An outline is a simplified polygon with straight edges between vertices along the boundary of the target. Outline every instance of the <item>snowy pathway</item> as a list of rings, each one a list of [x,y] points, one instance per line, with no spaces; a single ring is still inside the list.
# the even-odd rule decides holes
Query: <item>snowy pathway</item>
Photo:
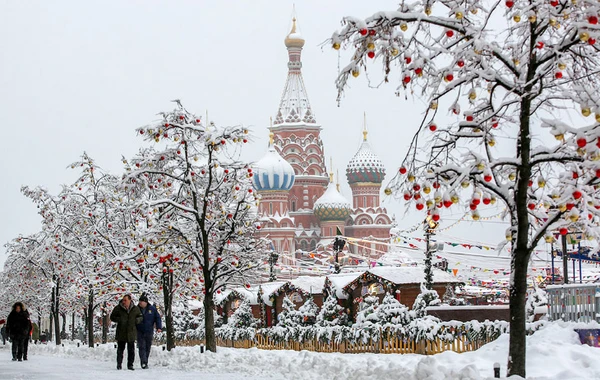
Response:
[[[84,380],[88,379],[99,380],[114,380],[120,378],[125,378],[129,380],[155,378],[163,380],[187,380],[207,378],[214,380],[231,380],[235,379],[254,380],[264,379],[264,376],[254,377],[238,373],[212,373],[199,370],[187,371],[180,369],[161,368],[157,367],[146,370],[139,369],[139,360],[135,364],[135,371],[124,370],[116,371],[116,359],[109,362],[101,358],[94,360],[83,358],[49,356],[46,352],[36,353],[38,347],[33,347],[29,355],[29,360],[25,362],[12,362],[9,343],[5,346],[0,345],[0,380],[59,380],[69,379]]]

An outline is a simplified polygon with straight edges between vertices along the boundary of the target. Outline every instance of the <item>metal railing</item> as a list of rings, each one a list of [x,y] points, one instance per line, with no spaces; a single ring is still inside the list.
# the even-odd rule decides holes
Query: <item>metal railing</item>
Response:
[[[594,284],[568,284],[566,285],[551,285],[546,288],[548,295],[548,316],[550,320],[559,320],[581,322],[600,321],[600,285]]]

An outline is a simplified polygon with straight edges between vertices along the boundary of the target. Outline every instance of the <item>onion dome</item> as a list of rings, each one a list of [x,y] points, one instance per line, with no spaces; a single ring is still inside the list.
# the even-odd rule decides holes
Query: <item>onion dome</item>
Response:
[[[375,183],[381,183],[385,176],[385,169],[383,164],[379,158],[374,154],[367,140],[367,132],[366,128],[363,132],[363,141],[358,151],[347,165],[346,174],[349,184],[360,183],[358,182]]]
[[[293,21],[292,28],[290,32],[286,37],[285,39],[285,43],[286,47],[290,48],[291,47],[301,48],[304,46],[305,42],[304,38],[301,35],[297,30],[296,22],[296,18],[294,16]]]
[[[253,185],[257,191],[289,191],[293,186],[295,178],[295,173],[292,167],[275,149],[273,143],[273,136],[272,132],[268,151],[264,157],[258,161],[255,165],[253,180]]]
[[[333,174],[331,176],[330,182],[324,194],[320,198],[315,201],[313,209],[316,216],[322,221],[333,221],[337,220],[342,221],[346,219],[350,215],[351,209],[351,204],[338,190],[333,181]]]

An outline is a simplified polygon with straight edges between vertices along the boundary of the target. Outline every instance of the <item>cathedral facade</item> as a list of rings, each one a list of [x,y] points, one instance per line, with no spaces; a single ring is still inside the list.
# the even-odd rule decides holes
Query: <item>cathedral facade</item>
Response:
[[[353,255],[376,258],[387,252],[392,221],[380,203],[381,184],[385,176],[385,167],[368,144],[366,127],[363,133],[363,143],[347,166],[346,176],[352,192],[352,202],[348,201],[340,192],[326,166],[323,141],[320,136],[321,126],[317,121],[311,107],[301,72],[302,66],[301,54],[305,41],[298,31],[295,18],[291,30],[284,41],[288,52],[288,74],[283,93],[276,116],[270,127],[270,140],[267,154],[255,164],[254,186],[260,195],[259,212],[261,219],[261,235],[268,236],[273,243],[273,249],[285,260],[286,256],[297,256],[308,252],[331,251],[331,245],[338,229],[345,238],[347,250]]]

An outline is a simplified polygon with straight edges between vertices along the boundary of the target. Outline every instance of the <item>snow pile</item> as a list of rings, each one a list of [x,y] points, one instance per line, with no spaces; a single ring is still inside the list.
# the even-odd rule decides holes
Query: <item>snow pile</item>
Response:
[[[460,354],[448,352],[432,356],[409,354],[404,355],[386,354],[345,354],[246,349],[219,348],[217,353],[200,353],[199,347],[178,347],[169,352],[154,346],[150,359],[150,368],[163,367],[171,371],[180,370],[187,372],[197,370],[207,373],[242,373],[248,376],[260,376],[268,378],[284,374],[286,379],[374,379],[397,378],[400,373],[405,380],[428,380],[447,379],[480,380],[492,378],[494,362],[500,362],[502,375],[506,374],[506,360],[508,353],[508,335],[504,334],[500,338],[476,351]],[[540,330],[527,338],[528,365],[527,370],[529,380],[578,380],[600,378],[600,362],[597,358],[600,352],[597,348],[581,345],[573,328],[600,328],[599,324],[577,324],[561,322],[548,323]],[[37,355],[48,355],[114,362],[116,357],[116,350],[111,343],[94,348],[78,347],[72,343],[66,343],[65,347],[49,345],[30,345],[30,356],[33,361]],[[49,371],[60,371],[60,368],[49,368]]]

